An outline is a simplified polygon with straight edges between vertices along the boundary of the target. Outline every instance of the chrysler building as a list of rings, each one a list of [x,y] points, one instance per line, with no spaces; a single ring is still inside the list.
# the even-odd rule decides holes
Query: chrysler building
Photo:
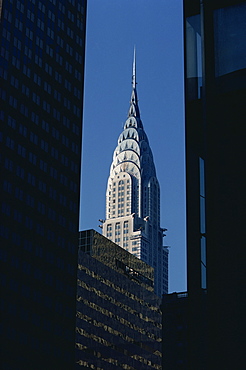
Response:
[[[130,107],[128,112],[128,116],[125,122],[123,131],[119,136],[117,145],[114,151],[106,192],[106,218],[103,222],[102,228],[103,235],[147,263],[154,268],[155,274],[154,283],[155,293],[160,296],[163,293],[168,293],[168,250],[163,245],[163,238],[165,229],[160,227],[160,190],[158,182],[152,153],[147,136],[144,130],[139,111],[136,86],[136,59],[134,50],[132,85],[132,91],[130,101]]]

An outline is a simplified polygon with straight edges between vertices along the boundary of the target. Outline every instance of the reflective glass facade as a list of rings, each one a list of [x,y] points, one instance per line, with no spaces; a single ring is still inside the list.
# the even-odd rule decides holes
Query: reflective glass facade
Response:
[[[78,368],[105,369],[161,369],[161,327],[162,329],[160,308],[161,300],[153,293],[153,268],[93,230],[80,231],[78,275],[76,345],[76,360]]]
[[[246,8],[245,1],[233,0],[184,0],[185,20],[185,70],[186,146],[187,234],[188,287],[190,311],[190,362],[192,366],[200,369],[223,368],[240,368],[244,358],[240,338],[244,337],[243,321],[244,323],[245,301],[241,295],[244,290],[243,278],[245,267],[241,256],[244,254],[245,185],[245,133],[246,63],[245,28]],[[207,292],[207,309],[204,304],[204,292]],[[201,332],[196,329],[200,326]]]
[[[1,147],[0,205],[1,215],[0,233],[1,293],[1,313],[3,318],[0,335],[4,340],[1,357],[3,369],[19,369],[70,368],[74,358],[73,350],[74,342],[77,247],[81,153],[82,111],[84,68],[86,1],[82,0],[2,0],[0,9],[1,61],[0,67],[1,83],[0,143]]]

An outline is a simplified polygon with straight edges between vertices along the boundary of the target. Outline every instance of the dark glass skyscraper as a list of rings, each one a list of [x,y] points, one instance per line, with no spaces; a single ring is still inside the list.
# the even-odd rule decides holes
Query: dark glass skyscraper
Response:
[[[93,230],[80,231],[79,249],[76,338],[76,361],[78,369],[85,368],[104,370],[131,369],[142,370],[161,369],[162,314],[160,309],[161,299],[154,294],[154,269],[143,261],[100,234]]]
[[[246,2],[237,0],[184,0],[185,18],[185,34],[186,136],[187,219],[188,288],[190,309],[190,337],[194,346],[190,346],[190,357],[193,368],[200,369],[222,368],[227,369],[235,368],[240,369],[244,367],[244,356],[242,340],[245,334],[245,296],[244,292],[245,268],[243,259],[245,239],[245,217],[246,195],[245,168],[246,64],[246,49],[245,45],[246,31],[245,23],[246,13]],[[207,309],[204,304],[204,292],[207,292]],[[202,328],[201,323],[205,323]]]
[[[1,175],[0,179],[1,195],[1,223],[0,227],[1,267],[1,308],[2,322],[0,335],[3,340],[1,358],[3,369],[45,369],[72,368],[74,359],[75,297],[76,291],[77,251],[81,150],[81,143],[86,11],[86,0],[3,0],[0,7],[1,15],[0,33],[1,37],[1,124],[0,131],[1,153]]]

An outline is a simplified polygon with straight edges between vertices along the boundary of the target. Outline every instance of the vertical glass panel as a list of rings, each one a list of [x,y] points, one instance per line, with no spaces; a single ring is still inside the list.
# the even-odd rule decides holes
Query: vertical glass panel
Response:
[[[214,31],[215,53],[215,73],[216,77],[224,75],[246,67],[246,26],[245,22],[246,16],[246,4],[244,3],[239,5],[218,9],[214,11]]]
[[[188,100],[200,99],[201,95],[200,93],[202,85],[202,55],[201,32],[201,25],[200,14],[187,18],[186,23],[186,66],[187,90],[188,88],[187,94]]]
[[[200,180],[200,195],[204,197],[205,197],[205,174],[204,163],[204,159],[200,157],[199,158],[199,164]]]
[[[199,158],[199,174],[200,192],[200,233],[204,234],[206,231],[206,227],[205,220],[206,216],[205,201],[205,174],[204,159],[200,157]]]
[[[203,236],[201,239],[201,261],[206,267],[206,238]]]
[[[205,218],[205,198],[200,196],[200,231],[203,235],[206,231]]]
[[[206,289],[207,287],[206,271],[206,267],[202,264],[201,265],[201,287],[202,289]]]

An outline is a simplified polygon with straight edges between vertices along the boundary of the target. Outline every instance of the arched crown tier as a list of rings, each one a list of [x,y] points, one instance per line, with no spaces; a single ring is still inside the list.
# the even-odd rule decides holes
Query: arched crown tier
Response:
[[[132,91],[130,101],[130,107],[128,112],[128,116],[125,122],[123,131],[119,136],[117,145],[114,151],[112,163],[110,169],[110,173],[108,181],[108,193],[110,190],[111,184],[123,174],[128,174],[132,180],[137,181],[140,194],[136,197],[139,198],[141,193],[140,185],[143,179],[145,183],[151,178],[156,177],[156,173],[151,148],[150,148],[147,136],[144,130],[139,111],[136,86],[136,67],[135,52],[134,54],[132,85]],[[140,205],[140,200],[138,204]]]

